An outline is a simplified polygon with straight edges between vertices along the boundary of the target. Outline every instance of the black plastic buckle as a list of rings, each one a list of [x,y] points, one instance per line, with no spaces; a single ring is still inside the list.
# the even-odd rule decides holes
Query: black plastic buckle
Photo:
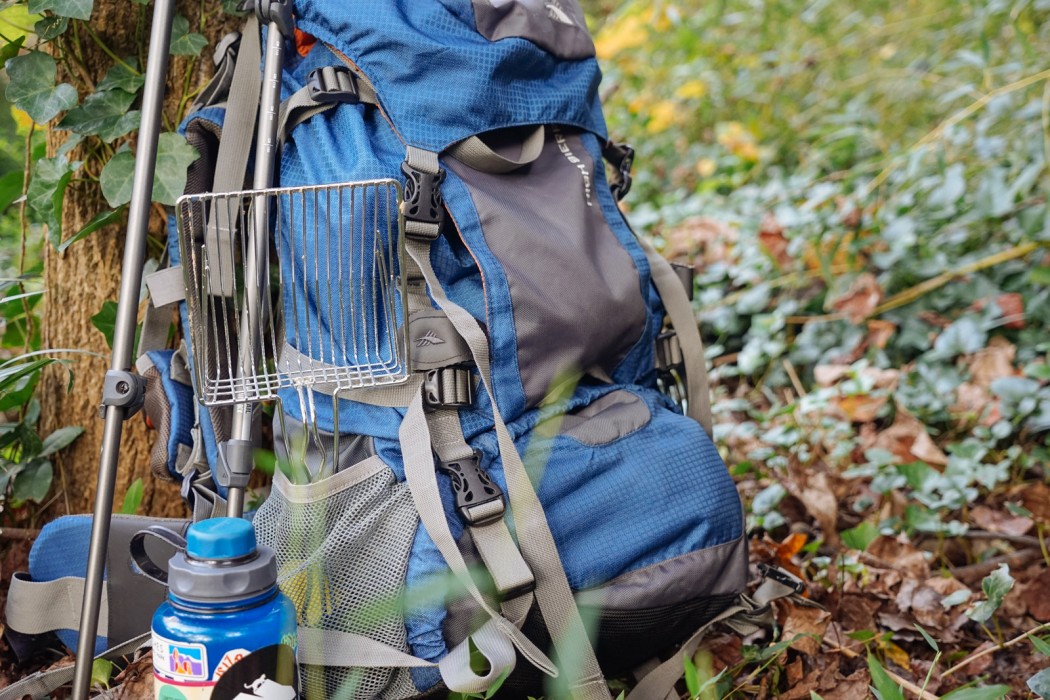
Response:
[[[360,102],[357,77],[350,69],[344,66],[326,66],[311,71],[307,79],[307,86],[311,98],[317,102],[324,103],[356,104]]]
[[[425,406],[429,408],[444,408],[457,409],[471,406],[474,402],[474,384],[470,369],[463,367],[447,367],[431,370],[426,372],[423,385],[423,395]]]
[[[619,182],[611,185],[612,192],[618,201],[624,199],[631,189],[633,182],[633,177],[631,173],[635,156],[635,150],[629,144],[612,144],[608,150],[611,156],[610,160],[617,169],[619,176]]]
[[[806,586],[805,582],[782,568],[763,563],[758,563],[758,569],[762,575],[779,583],[793,589],[794,593],[801,595],[806,591]]]
[[[289,39],[294,36],[293,5],[292,0],[255,0],[255,12],[261,24],[275,23],[282,36]]]
[[[505,511],[505,504],[502,489],[481,469],[481,452],[475,451],[472,456],[465,459],[446,462],[438,462],[437,468],[450,476],[455,497],[455,505],[462,519],[470,526],[482,526],[502,518]]]
[[[438,230],[444,218],[444,207],[440,187],[446,176],[445,170],[440,170],[436,173],[425,173],[414,168],[407,162],[402,162],[401,170],[406,177],[402,210],[406,218],[419,223],[433,225],[434,234],[423,237],[434,241],[438,235]]]

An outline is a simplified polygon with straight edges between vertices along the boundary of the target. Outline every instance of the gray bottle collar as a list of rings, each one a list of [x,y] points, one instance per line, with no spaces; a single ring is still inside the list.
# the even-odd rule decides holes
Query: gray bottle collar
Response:
[[[190,602],[209,603],[233,603],[262,594],[274,586],[278,577],[274,550],[265,546],[258,546],[258,557],[232,565],[215,562],[208,562],[187,558],[184,552],[177,552],[169,561],[168,578],[169,590],[172,595]]]

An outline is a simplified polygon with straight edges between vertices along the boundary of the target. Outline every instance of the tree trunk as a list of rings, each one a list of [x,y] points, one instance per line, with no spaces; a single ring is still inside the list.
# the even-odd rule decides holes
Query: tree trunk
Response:
[[[98,417],[104,375],[109,367],[110,352],[103,334],[94,327],[90,318],[101,310],[105,301],[116,301],[120,282],[126,219],[124,223],[106,227],[60,253],[48,245],[44,265],[45,294],[42,321],[43,348],[88,350],[98,356],[58,354],[72,361],[63,368],[51,367],[41,382],[41,434],[66,425],[81,425],[86,431],[71,447],[55,457],[55,505],[44,515],[49,518],[66,513],[92,512],[104,421]],[[137,477],[144,481],[144,495],[138,513],[177,517],[186,515],[177,484],[152,479],[149,468],[149,450],[154,435],[147,432],[140,414],[124,422],[114,505],[118,510],[128,488]],[[89,25],[101,41],[119,57],[145,56],[151,9],[122,0],[96,0]],[[214,69],[208,48],[198,57],[173,57],[169,65],[164,121],[166,130],[179,122],[177,112],[184,87],[202,86]],[[78,35],[72,22],[59,50],[79,56],[83,70],[76,68],[60,78],[82,86],[92,89],[114,62],[82,28]],[[95,180],[78,178],[67,190],[61,224],[67,238],[108,207]],[[188,18],[211,17],[203,32],[212,43],[242,22],[221,14],[218,0],[182,1],[178,11]],[[158,256],[165,233],[165,218],[155,205],[150,222],[151,256]],[[89,175],[97,176],[102,163],[82,144],[70,156],[84,161]],[[69,133],[52,129],[48,138],[50,153],[54,153]],[[73,391],[66,391],[70,371],[74,382]]]

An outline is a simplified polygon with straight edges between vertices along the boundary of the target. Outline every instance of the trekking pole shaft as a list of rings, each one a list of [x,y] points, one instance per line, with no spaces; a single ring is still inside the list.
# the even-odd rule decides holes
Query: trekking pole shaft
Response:
[[[242,376],[251,376],[256,372],[254,351],[264,345],[261,341],[268,289],[269,201],[267,196],[258,196],[253,203],[253,223],[249,233],[247,256],[245,267],[245,308],[240,329],[241,347],[239,370]],[[277,153],[277,132],[285,38],[275,22],[269,22],[258,123],[253,190],[265,190],[272,187]],[[244,444],[252,440],[253,406],[249,403],[235,405],[232,429],[232,442]],[[228,491],[227,505],[228,515],[239,518],[243,513],[244,487],[231,485]],[[245,450],[241,453],[250,461],[247,465],[229,464],[232,471],[251,472],[250,451]]]
[[[123,371],[131,368],[143,264],[147,244],[148,226],[166,79],[171,30],[175,7],[175,0],[156,0],[153,15],[133,181],[133,190],[126,237],[110,371]],[[120,443],[127,407],[108,405],[105,411],[105,421],[83,599],[72,696],[73,700],[86,700],[89,691],[100,607]]]

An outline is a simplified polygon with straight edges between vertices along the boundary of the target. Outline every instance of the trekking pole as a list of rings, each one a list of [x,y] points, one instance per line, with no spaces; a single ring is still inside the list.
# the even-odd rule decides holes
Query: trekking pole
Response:
[[[89,690],[101,602],[102,588],[114,495],[118,456],[124,421],[140,409],[143,402],[145,379],[131,371],[140,290],[147,238],[172,26],[176,0],[156,0],[154,5],[133,182],[110,367],[105,376],[102,401],[105,423],[99,466],[74,674],[72,700],[86,700]]]
[[[278,146],[277,136],[284,43],[293,33],[291,0],[258,0],[255,8],[261,24],[267,23],[267,39],[258,123],[253,189],[262,192],[272,187]],[[254,376],[259,359],[256,350],[263,345],[254,341],[262,333],[265,320],[262,316],[266,309],[265,296],[268,292],[269,197],[261,193],[252,202],[253,224],[249,231],[245,265],[245,310],[240,320],[239,336],[241,340],[236,370],[241,378]],[[239,517],[243,514],[245,489],[248,484],[253,464],[253,417],[255,402],[242,401],[234,405],[231,439],[221,447],[217,479],[228,489],[227,504],[228,516]]]

